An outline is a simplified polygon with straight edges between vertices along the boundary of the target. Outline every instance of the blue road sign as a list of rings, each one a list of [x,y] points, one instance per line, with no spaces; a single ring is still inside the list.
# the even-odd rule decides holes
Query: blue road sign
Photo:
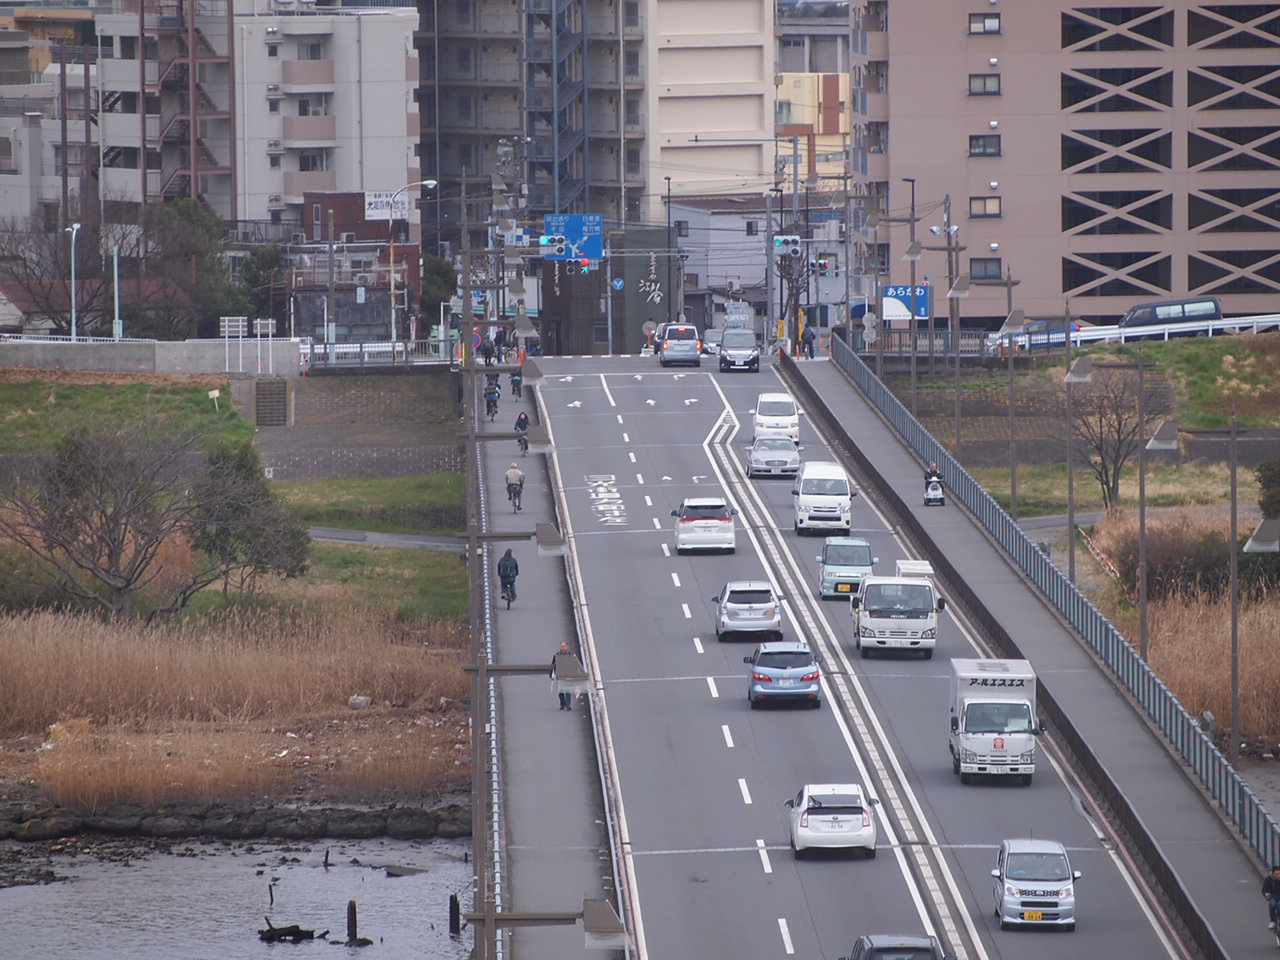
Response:
[[[882,318],[888,321],[914,318],[927,320],[931,315],[931,293],[929,284],[917,284],[913,289],[911,285],[886,285],[882,292]]]
[[[557,254],[544,251],[543,255],[546,259],[561,260],[603,260],[603,214],[549,214],[544,216],[543,234],[566,237],[566,250],[564,254]]]
[[[619,291],[623,290],[625,285],[624,279],[621,277],[616,277],[610,282],[614,290]]]

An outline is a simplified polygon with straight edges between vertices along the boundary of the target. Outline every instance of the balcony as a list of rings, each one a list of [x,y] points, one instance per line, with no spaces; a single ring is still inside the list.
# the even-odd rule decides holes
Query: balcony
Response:
[[[306,192],[330,192],[335,191],[337,186],[336,171],[327,170],[325,171],[290,172],[284,173],[284,194],[290,198],[295,198],[299,201]]]
[[[333,60],[284,60],[281,64],[282,70],[281,79],[284,86],[322,86],[333,87],[335,80],[335,66]]]
[[[283,121],[283,139],[294,145],[301,143],[331,143],[336,140],[336,118],[330,114],[320,116],[284,116]]]

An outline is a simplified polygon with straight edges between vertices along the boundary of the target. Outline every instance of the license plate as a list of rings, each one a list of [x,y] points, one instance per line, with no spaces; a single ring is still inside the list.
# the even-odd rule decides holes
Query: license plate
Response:
[[[1027,921],[1043,921],[1043,911],[1033,911],[1029,910],[1023,912],[1023,918]]]
[[[828,828],[835,831],[841,831],[845,830],[847,825],[844,821],[840,821],[828,821]]]
[[[787,679],[785,678],[778,681],[780,687],[793,687],[797,682],[793,679]]]
[[[841,583],[836,585],[836,592],[851,592],[851,584]]]

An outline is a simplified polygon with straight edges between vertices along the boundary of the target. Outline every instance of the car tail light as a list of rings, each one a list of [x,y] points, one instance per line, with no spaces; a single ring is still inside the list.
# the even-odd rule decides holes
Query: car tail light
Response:
[[[773,678],[767,675],[756,672],[753,672],[752,679],[757,682],[772,682]]]
[[[802,677],[802,682],[817,682],[820,678],[820,671],[814,671],[814,672],[807,674]]]
[[[725,517],[721,517],[717,518],[720,522],[727,522],[732,523],[734,519],[730,516]]]
[[[866,828],[871,826],[871,819],[869,811],[864,808],[862,812],[862,826]]]
[[[805,810],[801,815],[799,823],[800,827],[804,828],[808,828],[808,810]]]
[[[700,518],[694,517],[681,517],[680,520],[681,523],[686,523],[695,522]]]
[[[703,346],[703,341],[699,340],[697,342],[697,349],[701,350]]]

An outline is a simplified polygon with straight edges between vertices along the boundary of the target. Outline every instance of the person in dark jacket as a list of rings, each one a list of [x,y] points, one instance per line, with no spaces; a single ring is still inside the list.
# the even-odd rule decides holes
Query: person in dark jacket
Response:
[[[806,356],[810,359],[815,359],[815,352],[816,330],[812,325],[806,324],[801,336],[802,356]]]
[[[1280,865],[1275,865],[1264,879],[1261,888],[1262,896],[1268,901],[1269,917],[1268,928],[1274,930],[1280,922]]]
[[[514,558],[512,549],[508,548],[498,562],[497,571],[501,586],[503,597],[509,595],[513,601],[516,597],[515,583],[519,572],[518,561]]]
[[[931,482],[935,480],[941,485],[943,478],[935,462],[931,462],[926,470],[924,474],[924,481],[926,490]]]

